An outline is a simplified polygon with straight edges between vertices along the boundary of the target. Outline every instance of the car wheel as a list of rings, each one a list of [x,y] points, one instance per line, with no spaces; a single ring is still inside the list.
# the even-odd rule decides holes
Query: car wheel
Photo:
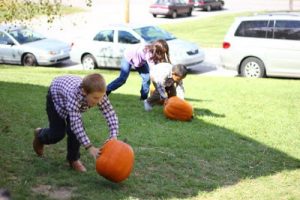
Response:
[[[157,17],[157,15],[155,14],[153,14],[153,17]]]
[[[96,62],[94,58],[91,54],[89,54],[85,55],[82,59],[82,63],[83,69],[88,70],[95,69],[97,66]]]
[[[260,59],[252,57],[251,57],[244,60],[241,65],[241,75],[244,77],[251,77],[258,78],[265,77],[265,68],[264,64]]]
[[[28,53],[25,55],[24,56],[22,60],[22,64],[25,66],[36,66],[37,64],[37,63],[36,59],[34,55],[30,53]]]
[[[171,16],[173,19],[176,18],[177,18],[177,12],[175,11],[174,10]]]
[[[212,10],[211,6],[207,6],[206,9],[206,11],[210,12]]]

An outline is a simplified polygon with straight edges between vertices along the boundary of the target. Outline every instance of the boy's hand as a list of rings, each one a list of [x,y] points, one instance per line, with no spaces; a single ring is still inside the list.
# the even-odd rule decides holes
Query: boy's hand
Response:
[[[93,146],[88,149],[89,152],[94,158],[96,160],[100,154],[100,149],[98,148],[96,148]]]
[[[97,157],[99,157],[101,155],[102,151],[103,148],[105,144],[109,141],[113,139],[117,139],[117,137],[112,137],[108,139],[107,139],[102,146],[102,147],[99,148]]]
[[[168,101],[168,98],[164,100],[164,105],[165,107]]]

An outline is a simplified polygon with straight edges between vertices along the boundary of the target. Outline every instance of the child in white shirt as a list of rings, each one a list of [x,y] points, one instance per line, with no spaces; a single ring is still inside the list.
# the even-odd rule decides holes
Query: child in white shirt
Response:
[[[182,79],[186,77],[188,71],[186,67],[185,66],[180,64],[176,65],[173,66],[172,64],[168,63],[159,63],[151,68],[150,74],[150,78],[155,88],[155,89],[150,97],[145,100],[144,101],[144,107],[146,111],[150,111],[155,104],[159,104],[161,101],[165,101],[169,98],[173,96],[177,96],[182,99],[184,99],[184,91]]]

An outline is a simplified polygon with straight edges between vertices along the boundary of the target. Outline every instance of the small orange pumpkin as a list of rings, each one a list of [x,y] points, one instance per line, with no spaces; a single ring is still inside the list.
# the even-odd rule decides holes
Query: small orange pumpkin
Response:
[[[192,119],[193,117],[193,108],[191,104],[185,100],[178,98],[180,97],[174,96],[168,99],[166,104],[164,107],[164,114],[167,118],[177,120],[184,121],[188,121]]]
[[[103,145],[100,156],[97,158],[96,163],[96,170],[98,174],[111,181],[117,183],[122,181],[128,178],[133,168],[134,162],[134,154],[133,150],[130,145],[126,143],[116,139],[111,139]]]

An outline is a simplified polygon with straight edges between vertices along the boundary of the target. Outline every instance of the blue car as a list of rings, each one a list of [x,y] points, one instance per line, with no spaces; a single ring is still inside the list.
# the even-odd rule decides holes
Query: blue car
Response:
[[[71,45],[61,41],[54,39],[49,39],[34,31],[22,26],[4,25],[6,26],[0,26],[0,63],[17,64],[26,66],[47,65],[51,65],[59,63],[66,60],[70,59]]]

